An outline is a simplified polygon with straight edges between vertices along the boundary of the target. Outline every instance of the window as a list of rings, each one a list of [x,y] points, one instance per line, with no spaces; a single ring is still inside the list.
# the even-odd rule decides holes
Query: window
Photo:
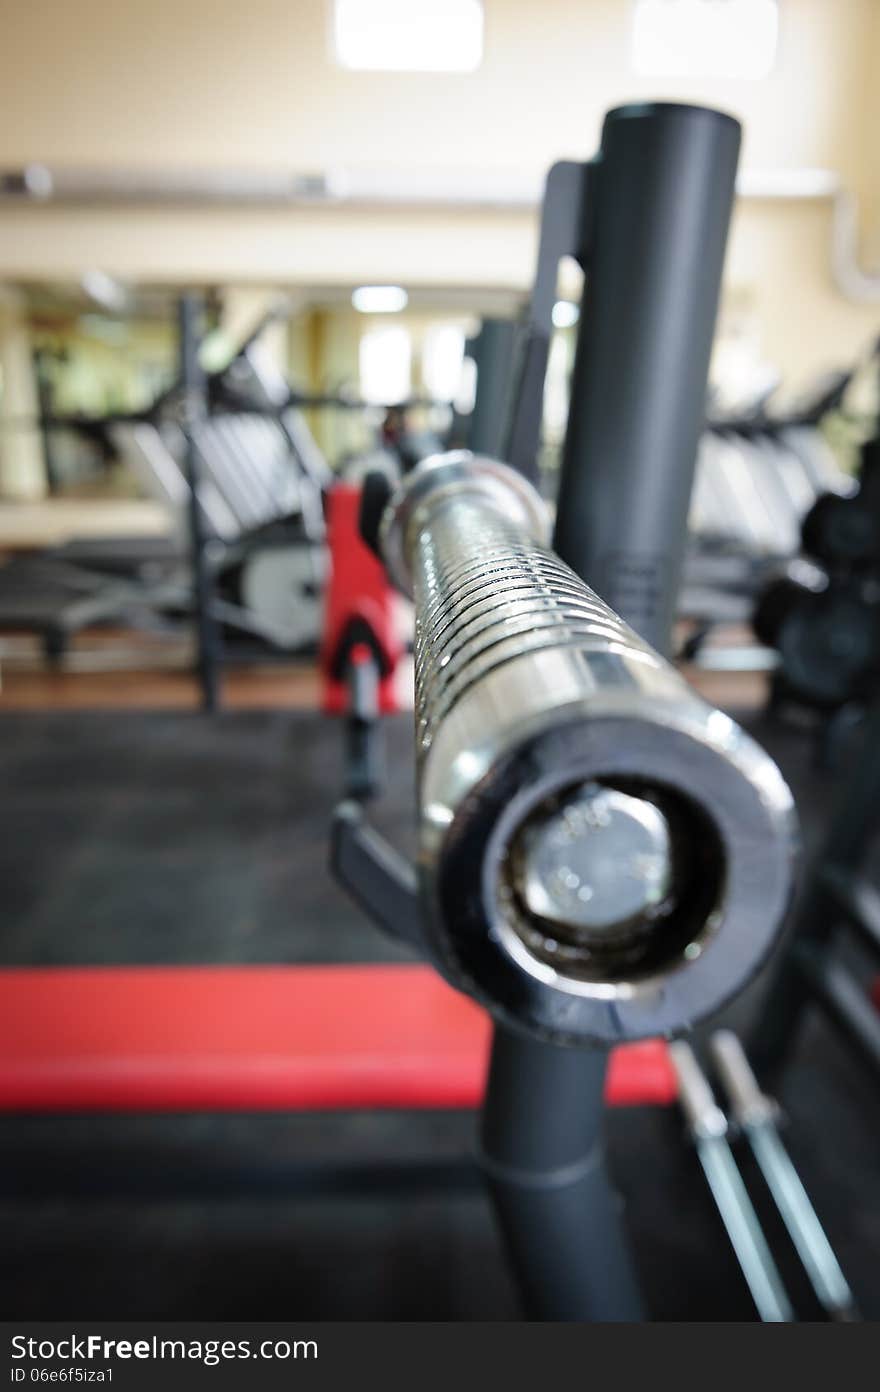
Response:
[[[464,357],[465,337],[463,329],[454,323],[430,327],[425,334],[422,351],[421,377],[425,392],[435,401],[450,402],[455,400],[460,392]]]
[[[434,72],[473,72],[481,65],[483,49],[483,0],[333,0],[333,40],[336,59],[343,68],[365,71]]]
[[[454,410],[463,415],[469,415],[473,410],[476,402],[477,366],[473,358],[468,356],[463,359],[461,370],[460,381],[453,400]]]
[[[362,397],[367,403],[379,405],[393,404],[406,400],[411,394],[412,343],[409,331],[401,325],[370,328],[361,337],[359,347],[359,384]]]
[[[632,37],[633,64],[637,72],[654,76],[710,76],[758,80],[769,75],[775,63],[778,32],[778,0],[635,0]]]

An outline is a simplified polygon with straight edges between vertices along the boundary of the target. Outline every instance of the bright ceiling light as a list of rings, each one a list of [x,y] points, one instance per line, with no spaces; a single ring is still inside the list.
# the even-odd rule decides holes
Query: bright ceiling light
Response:
[[[682,76],[760,79],[769,75],[775,63],[778,33],[778,0],[636,0],[633,19],[632,58],[635,71],[652,76]]]
[[[557,328],[568,328],[573,326],[579,321],[579,307],[571,301],[561,300],[555,303],[552,312],[552,323]]]
[[[395,313],[407,308],[408,296],[406,290],[398,286],[362,286],[355,289],[352,294],[351,301],[354,308],[361,313],[370,314]]]
[[[473,72],[481,65],[483,50],[483,0],[334,0],[333,36],[336,59],[342,67],[356,70],[414,72]]]

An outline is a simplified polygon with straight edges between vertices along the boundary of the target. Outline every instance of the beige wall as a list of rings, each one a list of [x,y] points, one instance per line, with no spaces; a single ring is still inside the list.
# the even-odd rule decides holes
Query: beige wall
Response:
[[[777,204],[759,203],[741,204],[734,217],[720,321],[722,330],[725,325],[725,306],[732,302],[749,311],[751,328],[762,357],[781,371],[785,380],[796,390],[808,384],[810,378],[825,371],[846,366],[880,331],[880,304],[857,306],[844,299],[832,281],[828,265],[831,213],[828,203]]]
[[[0,54],[0,81],[7,117],[0,125],[0,166],[38,159],[52,165],[261,167],[303,172],[333,168],[483,170],[536,175],[561,155],[584,157],[594,150],[604,110],[626,99],[653,96],[703,101],[729,109],[746,122],[744,166],[758,170],[821,166],[836,169],[864,200],[863,249],[880,251],[880,185],[876,133],[880,125],[880,0],[782,0],[778,68],[767,81],[659,81],[635,76],[628,68],[630,0],[486,0],[486,57],[481,71],[467,75],[354,74],[337,69],[328,58],[328,11],[318,0],[154,0],[143,6],[111,0],[46,0],[41,4],[8,6]],[[0,278],[74,276],[93,264],[131,278],[285,282],[308,285],[398,279],[410,285],[527,286],[531,273],[536,218],[526,213],[276,210],[181,211],[30,208],[5,210],[0,227]],[[749,203],[738,213],[729,271],[731,283],[754,306],[762,343],[795,378],[851,354],[873,329],[880,311],[845,304],[831,283],[828,268],[828,206]]]
[[[870,23],[866,36],[861,96],[861,127],[859,133],[862,151],[862,164],[859,180],[859,191],[863,206],[863,229],[862,246],[863,254],[875,268],[880,268],[880,4],[875,1],[869,5]]]
[[[766,81],[662,81],[636,76],[628,70],[630,0],[486,0],[486,52],[480,71],[465,75],[356,74],[335,67],[328,54],[328,4],[316,0],[153,0],[146,6],[107,0],[46,0],[6,7],[0,74],[7,110],[16,114],[0,126],[0,159],[109,164],[200,164],[318,168],[335,164],[542,169],[557,155],[586,155],[594,147],[605,108],[633,97],[668,96],[708,102],[731,109],[747,122],[746,161],[764,166],[830,162],[857,176],[869,133],[860,134],[853,85],[867,86],[868,42],[877,0],[782,0],[778,68]]]

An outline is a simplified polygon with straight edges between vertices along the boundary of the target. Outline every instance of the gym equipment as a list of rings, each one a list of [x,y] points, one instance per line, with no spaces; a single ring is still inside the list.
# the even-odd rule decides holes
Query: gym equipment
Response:
[[[852,1293],[802,1182],[780,1137],[777,1122],[779,1111],[778,1105],[761,1091],[738,1037],[730,1029],[714,1032],[710,1041],[710,1050],[716,1070],[729,1098],[736,1123],[746,1138],[810,1280],[818,1301],[833,1320],[852,1323],[859,1318]]]
[[[843,497],[851,485],[818,427],[826,415],[837,408],[854,374],[852,370],[823,379],[801,403],[783,415],[766,414],[767,390],[739,408],[736,416],[712,416],[703,424],[688,517],[688,537],[676,607],[677,616],[694,620],[697,626],[683,653],[687,659],[704,661],[703,644],[717,624],[748,623],[758,591],[797,550],[801,521],[824,490]],[[478,369],[474,411],[459,436],[473,452],[504,458],[505,423],[513,411],[518,325],[514,320],[486,320],[466,349]],[[757,650],[726,649],[727,658],[738,666],[760,664],[763,654]]]
[[[0,969],[0,1111],[33,1113],[312,1110],[376,1108],[469,1108],[479,1106],[484,1091],[489,1032],[486,1016],[424,965],[342,966],[181,966],[13,968]],[[624,1046],[613,1054],[607,1089],[610,1105],[670,1104],[676,1090],[665,1044],[654,1041]]]
[[[847,567],[856,572],[880,569],[880,438],[874,437],[863,444],[860,453],[859,482],[846,493],[822,493],[804,519],[802,530],[802,549],[806,555],[831,568]]]
[[[838,410],[854,372],[835,374],[831,388],[824,380],[806,401],[785,415],[770,416],[755,408],[740,416],[710,420],[704,442],[706,450],[700,477],[706,488],[701,511],[699,494],[695,495],[695,530],[709,542],[739,542],[757,558],[790,557],[798,548],[802,521],[821,492],[845,493],[850,485],[818,427],[831,411]]]
[[[821,492],[803,521],[801,540],[803,553],[835,571],[843,567],[855,573],[880,570],[880,437],[875,423],[870,435],[861,445],[858,483],[848,480],[846,486]],[[876,376],[880,367],[880,340],[872,345],[867,361]]]
[[[416,605],[416,741],[419,766],[420,872],[428,941],[442,972],[504,1022],[558,1043],[608,1043],[686,1028],[734,994],[757,969],[775,937],[789,894],[793,830],[791,797],[772,761],[726,717],[704,705],[683,680],[547,548],[548,516],[532,487],[506,466],[461,452],[425,460],[394,492],[380,523],[380,544],[390,575]]]
[[[624,107],[606,117],[599,159],[584,165],[562,162],[552,168],[546,184],[534,291],[519,341],[501,457],[535,482],[559,259],[572,255],[586,272],[558,497],[557,541],[564,558],[569,545],[586,550],[592,560],[584,578],[641,633],[662,647],[675,612],[697,619],[706,631],[716,622],[745,621],[768,565],[794,553],[800,519],[821,487],[837,487],[841,474],[814,424],[838,400],[850,377],[823,384],[816,397],[787,418],[705,424],[706,375],[730,205],[730,174],[738,154],[737,125],[719,113],[667,104]],[[684,534],[671,546],[657,537],[672,537],[683,509],[689,510],[692,536],[686,562]],[[668,393],[669,364],[680,359],[673,410]],[[651,189],[645,188],[644,166],[658,171]],[[579,459],[595,461],[586,474],[571,465]],[[692,273],[697,261],[705,266],[705,283]],[[696,479],[691,465],[701,439]],[[626,397],[626,409],[605,407]]]
[[[327,492],[327,538],[329,558],[329,577],[324,597],[324,626],[319,660],[322,677],[322,707],[327,713],[345,716],[347,732],[346,795],[362,801],[378,792],[383,777],[379,717],[399,710],[397,687],[403,644],[400,637],[399,598],[391,588],[381,564],[361,538],[359,527],[363,488],[340,481]]]
[[[559,164],[548,175],[534,289],[521,352],[504,457],[523,474],[534,477],[559,258],[571,253],[589,270],[573,378],[557,520],[556,548],[597,630],[597,649],[626,671],[628,655],[639,652],[632,669],[648,673],[657,659],[574,579],[612,585],[619,614],[660,650],[668,648],[680,563],[739,142],[738,123],[706,109],[656,103],[620,108],[605,117],[600,158],[589,165]],[[476,886],[467,948],[483,943],[486,958],[527,989],[526,1004],[499,1002],[490,975],[475,984],[513,1017],[524,1008],[527,1029],[496,1022],[482,1128],[482,1162],[531,1317],[558,1319],[639,1319],[638,1287],[603,1161],[601,1130],[605,1056],[554,1042],[553,1037],[607,1038],[615,1011],[554,985],[555,969],[545,962],[531,974],[492,938],[483,908],[497,902],[497,884]],[[420,936],[416,902],[406,917],[406,878],[371,853],[363,827],[341,816],[336,827],[336,866],[360,866],[346,884],[379,923],[401,929],[410,942]],[[422,557],[417,507],[412,528],[392,564],[400,576],[422,565],[450,622],[463,619],[468,566],[475,566],[470,598],[491,603],[493,576],[482,560],[485,537],[470,533],[470,551],[455,571],[455,538],[434,573],[429,526]],[[423,688],[429,725],[438,717],[437,746],[426,750],[420,788],[432,763],[457,769],[467,783],[475,761],[490,772],[495,754],[472,744],[459,714],[469,694],[459,689],[461,706],[439,716],[433,692],[447,699],[452,689],[432,676]],[[525,561],[526,597],[541,587],[544,554],[529,532],[535,495],[505,477],[501,496],[514,498],[518,526],[498,524],[517,564]],[[644,820],[656,846],[663,841],[663,820],[643,806],[638,768],[634,804],[616,804],[627,836]],[[548,608],[557,640],[566,621],[554,591],[570,582],[564,566],[548,556]],[[492,818],[490,779],[488,814],[473,836],[474,859],[493,866],[494,843],[485,837]],[[566,1009],[550,1010],[551,1033],[527,1032],[536,1007],[555,998]],[[439,658],[443,634],[428,627],[435,641],[416,640],[420,667]],[[447,849],[442,821],[468,811],[453,799],[438,815],[435,848]],[[511,711],[499,706],[494,715],[503,724],[528,707],[531,692],[518,691]],[[436,860],[425,879],[455,893],[455,886]],[[524,766],[525,795],[539,790],[541,773]],[[660,500],[633,520],[630,499]],[[540,670],[540,647],[524,658],[527,672]],[[520,955],[526,945],[515,933],[506,941]],[[549,764],[563,788],[557,748]],[[437,614],[424,607],[419,622],[431,624]],[[544,713],[566,697],[561,686]],[[456,765],[456,737],[466,758]],[[575,653],[558,651],[563,668]],[[452,760],[437,759],[445,741]],[[651,486],[641,499],[645,470]],[[428,825],[434,815],[422,797]]]
[[[852,763],[837,796],[827,836],[815,856],[800,895],[788,950],[775,972],[749,1050],[762,1072],[780,1067],[794,1043],[806,1006],[814,1000],[874,1070],[880,1070],[880,1014],[870,997],[869,984],[861,979],[862,970],[868,980],[880,964],[880,896],[868,875],[867,864],[874,843],[880,811],[880,708],[875,702],[869,710],[852,753]]]
[[[585,272],[584,302],[580,317],[558,498],[557,546],[564,558],[646,638],[662,649],[669,639],[686,539],[680,519],[687,514],[698,440],[703,421],[707,371],[739,148],[739,123],[717,111],[669,103],[645,103],[617,108],[605,117],[599,156],[588,164],[558,163],[549,172],[544,199],[536,276],[522,341],[503,458],[534,481],[536,475],[545,379],[560,258],[573,255]],[[572,558],[589,557],[586,570]]]
[[[794,1320],[794,1312],[729,1144],[726,1118],[716,1102],[710,1086],[690,1046],[683,1041],[675,1041],[669,1049],[677,1078],[680,1104],[712,1195],[760,1317],[765,1322],[790,1322]]]
[[[760,640],[778,651],[779,663],[771,692],[775,705],[791,702],[829,714],[869,703],[880,676],[880,437],[875,436],[862,445],[860,485],[848,496],[831,492],[822,494],[802,521],[802,549],[805,555],[769,581],[758,598],[751,623]]]
[[[880,672],[880,584],[874,579],[849,576],[834,580],[823,570],[810,562],[799,560],[792,563],[765,587],[758,599],[751,622],[758,640],[777,651],[780,660],[773,677],[772,700],[777,707],[790,700],[827,713],[868,698]]]
[[[211,572],[213,621],[230,632],[289,652],[301,649],[316,641],[324,532],[321,491],[330,476],[299,412],[287,403],[273,404],[279,390],[250,339],[234,359],[236,389],[250,392],[248,412],[209,411],[210,404],[224,402],[223,374],[185,378],[187,356],[199,366],[181,328],[181,374],[143,415],[111,418],[99,424],[118,454],[125,459],[145,491],[169,509],[172,534],[169,540],[130,538],[74,541],[41,556],[17,558],[0,569],[0,627],[42,633],[47,656],[60,658],[71,635],[88,625],[120,619],[154,624],[193,611],[193,504],[188,473],[197,454],[200,565]],[[179,312],[200,319],[200,308],[194,297],[185,297]]]
[[[654,104],[615,110],[604,122],[602,156],[593,166],[558,165],[550,183],[564,194],[565,218],[549,190],[532,322],[536,326],[521,400],[532,412],[551,307],[548,254],[575,250],[590,264],[557,520],[556,556],[546,548],[546,519],[533,491],[502,466],[454,462],[448,490],[433,487],[451,462],[419,467],[384,513],[380,531],[395,576],[412,576],[417,612],[421,754],[420,795],[425,850],[422,895],[441,911],[462,901],[452,868],[457,863],[472,889],[462,928],[441,915],[428,929],[431,942],[467,952],[475,993],[492,1005],[495,1023],[479,1154],[532,1316],[557,1319],[638,1319],[641,1302],[604,1166],[600,1135],[608,1053],[571,1046],[690,1026],[692,1018],[739,986],[770,944],[785,900],[792,832],[790,800],[777,771],[722,715],[707,711],[647,644],[667,649],[739,141],[737,122],[701,108]],[[411,944],[421,942],[423,922],[410,870],[364,826],[361,810],[347,806],[335,820],[335,866],[378,920]],[[535,942],[512,931],[497,940],[498,908],[518,900],[539,927]],[[514,651],[471,633],[467,608],[481,624],[513,619]],[[583,584],[604,575],[621,618]],[[533,468],[528,438],[514,435],[515,455]],[[645,481],[648,491],[637,522],[627,508]],[[506,693],[486,718],[478,692]],[[705,805],[708,777],[721,783],[717,809]],[[618,847],[633,876],[608,875]],[[689,772],[670,767],[672,748],[688,752]],[[507,698],[508,678],[518,667],[525,679]],[[558,971],[560,942],[574,950]],[[560,858],[576,850],[578,871]],[[571,791],[571,805],[546,800]],[[505,994],[518,981],[522,999]],[[475,886],[474,868],[490,872]]]
[[[0,1112],[21,1115],[143,1114],[403,1109],[436,1110],[477,1108],[483,1096],[489,1040],[486,1016],[424,966],[245,967],[29,968],[0,970]],[[266,1160],[255,1167],[213,1161],[165,1166],[93,1161],[84,1168],[48,1151],[38,1132],[35,1145],[3,1161],[0,1189],[5,1199],[131,1197],[162,1200],[332,1196],[336,1199],[382,1193],[394,1198],[471,1190],[482,1178],[470,1155],[385,1157],[370,1161]],[[657,1041],[625,1046],[612,1055],[605,1095],[610,1106],[670,1105],[676,1085],[665,1045]]]
[[[875,508],[867,505],[867,493],[863,486],[856,495],[822,494],[805,517],[802,530],[802,546],[806,554],[828,564],[848,564],[854,568],[880,564],[880,529]]]
[[[688,642],[684,654],[689,660],[700,659],[705,639],[718,623],[749,623],[759,594],[775,580],[799,549],[802,522],[821,494],[844,496],[851,488],[819,426],[829,412],[839,410],[854,369],[823,380],[806,399],[785,415],[767,415],[765,397],[756,399],[734,417],[710,418],[701,439],[689,519],[690,537],[678,614],[697,620],[697,632]],[[753,665],[753,653],[742,653],[740,661]]]
[[[465,356],[473,362],[476,374],[476,383],[473,408],[466,423],[465,435],[467,446],[472,452],[497,457],[502,455],[505,424],[511,405],[509,398],[516,359],[518,324],[512,319],[486,317],[481,320],[479,331],[465,343]]]
[[[181,380],[182,388],[180,418],[185,447],[184,453],[189,506],[190,549],[197,648],[197,665],[205,711],[216,711],[219,694],[219,666],[222,656],[217,622],[212,607],[213,581],[207,555],[207,534],[200,495],[200,463],[197,435],[204,396],[204,382],[199,360],[200,328],[200,306],[195,295],[184,294],[178,304]]]

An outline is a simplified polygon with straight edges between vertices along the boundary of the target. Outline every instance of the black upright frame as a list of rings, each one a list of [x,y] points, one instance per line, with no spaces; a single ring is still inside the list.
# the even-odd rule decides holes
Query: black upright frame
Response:
[[[516,347],[517,324],[511,319],[484,317],[478,332],[469,342],[467,352],[476,367],[476,389],[474,403],[467,429],[467,446],[472,452],[496,458],[503,453],[505,407],[509,390]]]
[[[180,420],[184,441],[184,464],[189,493],[189,523],[196,647],[196,663],[203,709],[210,713],[218,707],[221,659],[221,637],[213,609],[213,581],[208,553],[208,537],[200,496],[201,463],[198,446],[198,430],[207,413],[207,384],[200,360],[204,310],[203,297],[194,292],[186,292],[178,300]]]
[[[706,387],[740,142],[740,124],[716,110],[672,104],[641,104],[614,109],[605,119],[599,156],[589,164],[559,163],[548,178],[536,279],[520,372],[510,414],[507,457],[527,474],[536,477],[542,401],[559,258],[573,254],[586,272],[559,489],[555,546],[561,557],[659,651],[669,652],[698,441],[704,420]],[[639,1320],[641,1301],[616,1197],[606,1174],[601,1136],[606,1055],[528,1039],[498,1025],[495,1030],[481,1135],[484,1168],[530,1318],[574,1320]]]

